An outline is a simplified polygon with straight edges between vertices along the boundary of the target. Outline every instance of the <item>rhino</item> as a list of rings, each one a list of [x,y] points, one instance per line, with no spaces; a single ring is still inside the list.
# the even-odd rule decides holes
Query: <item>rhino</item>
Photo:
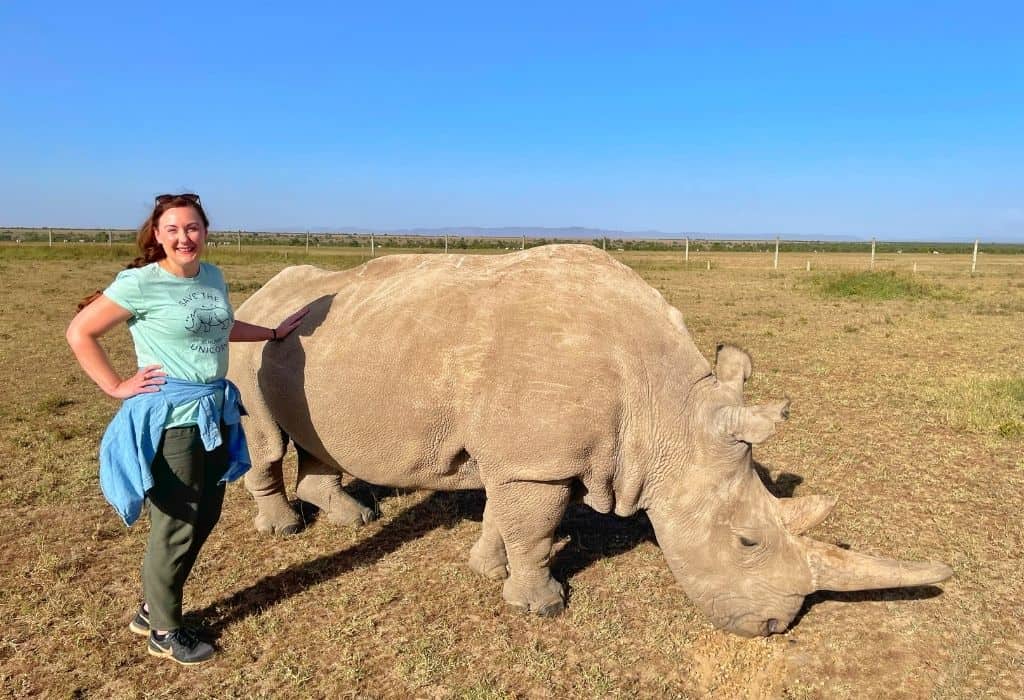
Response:
[[[256,529],[286,535],[300,529],[300,519],[286,498],[281,465],[289,439],[298,451],[297,497],[318,506],[331,522],[360,525],[374,514],[342,490],[342,472],[377,485],[436,490],[484,489],[486,497],[480,536],[469,552],[469,567],[485,577],[503,581],[502,596],[509,605],[548,616],[564,609],[564,590],[548,568],[559,546],[554,534],[570,501],[577,498],[598,512],[629,516],[645,510],[673,575],[689,598],[718,627],[747,637],[785,632],[810,592],[921,586],[945,581],[953,572],[943,563],[897,561],[849,551],[801,535],[824,518],[837,501],[826,496],[777,499],[765,488],[752,463],[752,446],[765,441],[788,415],[788,400],[747,406],[742,389],[751,372],[751,358],[737,346],[720,345],[713,368],[694,344],[680,312],[631,269],[590,245],[549,245],[503,255],[390,255],[338,273],[303,265],[282,270],[236,310],[238,319],[271,326],[296,307],[311,306],[301,326],[283,342],[232,345],[229,377],[239,386],[248,414],[244,422],[254,466],[244,480],[257,505]]]
[[[218,326],[224,330],[230,329],[231,319],[227,309],[220,307],[199,307],[191,311],[186,320],[186,328],[191,331],[204,334],[209,332],[213,326]]]

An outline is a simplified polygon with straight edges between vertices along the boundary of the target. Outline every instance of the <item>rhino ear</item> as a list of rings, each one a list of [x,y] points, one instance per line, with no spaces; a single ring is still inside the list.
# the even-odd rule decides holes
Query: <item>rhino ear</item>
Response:
[[[752,445],[762,443],[775,432],[775,423],[788,419],[790,399],[785,400],[760,406],[727,406],[717,410],[716,417],[720,430],[734,440],[746,442]]]
[[[790,533],[797,535],[801,534],[825,520],[837,503],[836,497],[820,495],[809,496],[781,499],[777,501],[784,525]]]
[[[718,380],[738,393],[742,393],[743,385],[751,373],[752,369],[751,359],[747,353],[736,346],[725,344],[717,345],[715,373]]]

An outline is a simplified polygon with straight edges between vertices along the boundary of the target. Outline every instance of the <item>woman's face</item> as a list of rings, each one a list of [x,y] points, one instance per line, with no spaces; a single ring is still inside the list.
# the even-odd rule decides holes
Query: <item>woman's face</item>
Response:
[[[162,247],[166,255],[165,267],[173,273],[185,276],[193,276],[198,273],[199,259],[205,247],[207,232],[199,213],[192,207],[187,206],[168,209],[160,216],[155,229],[156,240]]]

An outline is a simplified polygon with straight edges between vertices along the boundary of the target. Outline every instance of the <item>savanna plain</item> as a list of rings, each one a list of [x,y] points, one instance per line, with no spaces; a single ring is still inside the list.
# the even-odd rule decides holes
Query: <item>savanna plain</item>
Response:
[[[147,535],[146,519],[127,530],[99,493],[97,457],[99,438],[116,408],[79,370],[62,336],[80,297],[107,284],[131,255],[128,247],[91,244],[0,246],[0,599],[0,697],[180,697],[662,698],[1012,698],[1024,696],[1024,276],[1024,256],[982,255],[973,275],[969,255],[881,255],[870,272],[867,254],[782,255],[777,270],[766,254],[615,252],[682,312],[697,345],[711,360],[720,341],[746,348],[755,360],[747,400],[792,399],[791,419],[753,454],[765,483],[777,495],[837,495],[840,504],[810,535],[857,550],[902,559],[944,561],[956,574],[935,587],[811,595],[789,631],[769,638],[746,639],[715,630],[677,588],[643,514],[625,520],[573,506],[559,529],[572,540],[553,563],[554,576],[569,585],[567,610],[557,619],[529,617],[503,605],[499,584],[474,575],[464,562],[481,526],[483,494],[410,492],[353,482],[347,486],[381,518],[358,530],[336,528],[306,507],[307,529],[289,538],[260,537],[253,528],[254,505],[241,483],[229,485],[224,513],[186,588],[187,622],[206,626],[221,652],[214,662],[190,669],[152,657],[126,626],[139,600],[139,569]],[[254,247],[208,252],[227,274],[236,306],[284,266],[305,261],[338,270],[365,262],[366,249],[304,254]],[[135,360],[123,326],[104,339],[116,367],[128,374]],[[412,378],[394,377],[393,392]],[[286,464],[294,482],[294,455]]]

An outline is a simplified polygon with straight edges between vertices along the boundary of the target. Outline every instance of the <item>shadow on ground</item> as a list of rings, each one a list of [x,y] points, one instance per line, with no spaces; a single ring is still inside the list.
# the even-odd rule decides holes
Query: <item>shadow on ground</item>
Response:
[[[796,487],[803,483],[803,478],[799,475],[787,472],[782,472],[773,480],[767,468],[754,460],[752,464],[755,471],[768,491],[777,498],[786,498],[793,497]]]
[[[818,591],[806,597],[801,608],[790,625],[789,629],[796,628],[805,615],[816,605],[830,601],[835,601],[848,603],[923,600],[939,596],[944,592],[942,588],[931,585],[924,586],[848,592]]]
[[[310,560],[265,577],[250,586],[194,613],[216,637],[228,626],[302,592],[311,586],[340,576],[354,569],[371,565],[406,544],[438,528],[452,528],[466,520],[481,522],[485,501],[484,491],[437,492],[401,513],[364,540],[348,548]],[[556,533],[557,538],[569,538],[569,543],[552,562],[552,572],[556,579],[567,584],[567,596],[571,605],[571,579],[598,560],[614,557],[630,551],[644,542],[656,542],[652,526],[644,513],[625,518],[598,513],[580,504],[573,504],[568,509]],[[796,626],[813,606],[825,601],[859,602],[927,599],[942,593],[942,589],[932,586],[843,593],[820,591],[807,597],[791,626]],[[380,502],[393,495],[395,490],[356,481],[345,488],[351,495],[379,512]],[[755,463],[755,468],[769,490],[778,497],[789,497],[802,479],[798,475],[783,473],[774,482],[761,465]],[[315,521],[318,514],[314,506],[298,504],[307,525]]]
[[[452,528],[466,520],[481,522],[485,501],[484,491],[437,492],[403,512],[362,541],[345,549],[291,566],[279,572],[263,577],[252,585],[187,616],[200,621],[216,638],[228,626],[277,604],[319,583],[339,577],[352,570],[373,564],[402,546],[438,528]],[[568,509],[556,534],[558,538],[570,537],[570,542],[557,556],[552,565],[553,575],[563,583],[599,559],[620,555],[647,541],[654,541],[654,533],[646,516],[642,513],[628,518],[600,514],[585,506],[574,504]],[[379,512],[379,503],[395,493],[394,489],[354,482],[345,489],[354,497]],[[315,508],[306,504],[298,504],[307,525],[315,521],[318,514]]]

